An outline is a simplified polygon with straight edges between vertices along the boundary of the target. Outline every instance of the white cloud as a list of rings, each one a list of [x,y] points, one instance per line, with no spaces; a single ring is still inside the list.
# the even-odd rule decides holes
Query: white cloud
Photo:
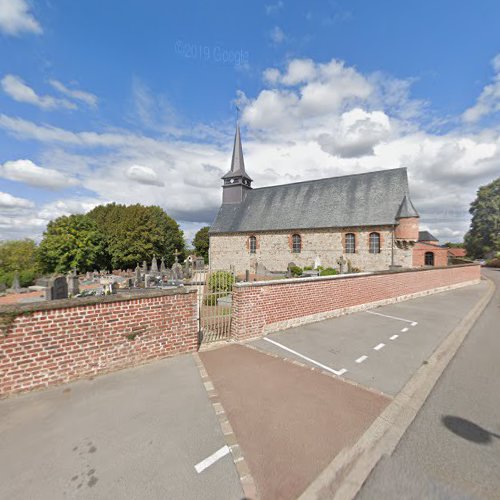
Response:
[[[126,171],[126,176],[131,180],[141,184],[155,186],[162,186],[165,184],[158,177],[156,172],[152,168],[145,166],[138,165],[134,165],[129,167]]]
[[[51,96],[40,96],[19,77],[18,76],[8,74],[1,81],[2,88],[6,94],[16,101],[32,104],[42,109],[55,109],[59,108],[76,109],[77,106],[73,103],[65,99],[56,98]]]
[[[89,92],[84,91],[77,89],[71,89],[66,86],[58,80],[50,80],[49,82],[52,87],[68,97],[83,102],[89,106],[94,108],[97,107],[98,100],[97,96]]]
[[[29,185],[37,187],[46,188],[52,190],[57,190],[77,185],[78,181],[70,176],[64,174],[56,170],[41,167],[37,165],[30,160],[20,159],[21,160],[9,161],[0,166],[0,176],[10,180],[23,182]]]
[[[271,68],[263,74],[269,86],[253,97],[238,92],[237,101],[242,108],[243,144],[246,165],[255,187],[404,166],[408,168],[412,198],[421,215],[422,226],[444,239],[457,239],[466,231],[469,219],[468,208],[479,186],[497,177],[500,160],[500,131],[494,127],[475,133],[458,128],[437,135],[424,128],[420,120],[423,103],[411,99],[411,81],[394,79],[378,74],[364,74],[340,61],[320,63],[308,59],[290,60],[283,69]],[[200,124],[184,128],[178,127],[153,138],[126,130],[71,131],[0,114],[0,127],[19,138],[40,141],[42,150],[41,162],[44,166],[80,179],[82,188],[93,194],[89,200],[60,200],[55,204],[36,207],[23,216],[0,213],[2,233],[20,231],[19,224],[34,234],[43,230],[43,222],[65,211],[83,210],[85,206],[104,202],[158,204],[183,225],[191,236],[194,229],[212,222],[221,200],[220,176],[229,168],[233,134],[232,124]],[[153,94],[149,92],[147,102],[154,108]]]
[[[279,26],[275,26],[270,32],[269,34],[271,41],[275,44],[280,44],[285,41],[286,37],[284,32],[283,31]]]
[[[266,4],[265,6],[266,14],[269,15],[274,14],[280,11],[284,6],[284,1],[280,0],[274,4]]]
[[[29,6],[26,0],[0,0],[0,32],[9,35],[18,35],[24,32],[39,34],[41,34],[43,30],[39,23],[30,12]]]
[[[34,203],[28,199],[16,197],[8,193],[0,192],[0,208],[1,210],[5,209],[9,209],[28,208],[34,207]]]
[[[479,121],[482,117],[500,111],[500,52],[492,59],[491,64],[494,70],[493,82],[485,86],[478,98],[475,105],[469,108],[463,113],[462,117],[465,122],[472,123]]]
[[[378,111],[370,113],[358,108],[356,108],[341,115],[339,126],[330,134],[321,134],[318,139],[319,144],[323,150],[331,154],[346,158],[351,158],[374,154],[374,147],[388,138],[391,130],[389,118],[385,113]]]

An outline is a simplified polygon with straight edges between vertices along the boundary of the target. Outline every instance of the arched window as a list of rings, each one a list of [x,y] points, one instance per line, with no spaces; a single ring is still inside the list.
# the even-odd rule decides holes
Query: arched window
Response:
[[[425,252],[425,259],[424,261],[426,266],[434,266],[434,253],[432,252]]]
[[[257,253],[256,252],[257,246],[257,240],[255,236],[250,236],[249,239],[249,252],[253,254]]]
[[[380,234],[375,232],[371,232],[369,236],[369,252],[373,254],[380,253]]]
[[[345,252],[348,253],[355,253],[356,250],[355,245],[355,234],[353,233],[347,233],[345,236]]]
[[[292,252],[295,253],[300,253],[301,251],[301,237],[299,234],[296,234],[292,235]]]

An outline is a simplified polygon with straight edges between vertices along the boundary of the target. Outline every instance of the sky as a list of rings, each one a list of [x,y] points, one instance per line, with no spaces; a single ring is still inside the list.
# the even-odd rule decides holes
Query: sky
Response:
[[[179,222],[189,241],[200,227],[211,224],[221,202],[221,177],[229,168],[238,106],[246,168],[256,187],[406,166],[412,200],[421,216],[421,228],[429,230],[442,241],[460,241],[470,225],[469,206],[479,187],[500,176],[500,1],[422,0],[418,2],[351,0],[294,2],[289,0],[241,1],[71,0],[0,0],[0,239],[41,238],[47,223],[58,216],[85,212],[104,202],[158,204]]]

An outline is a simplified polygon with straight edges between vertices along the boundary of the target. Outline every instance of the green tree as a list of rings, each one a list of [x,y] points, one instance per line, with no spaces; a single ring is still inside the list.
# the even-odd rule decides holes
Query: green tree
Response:
[[[15,271],[19,271],[19,280],[22,287],[31,285],[33,281],[39,274],[39,267],[37,261],[37,249],[35,241],[28,239],[22,240],[11,240],[0,243],[0,282],[11,287]]]
[[[500,251],[500,178],[498,178],[487,185],[480,187],[477,193],[477,197],[472,203],[469,211],[472,215],[471,225],[469,230],[465,237],[465,244],[468,255],[474,258],[481,258],[492,251],[496,252]]]
[[[185,245],[183,233],[176,221],[167,215],[165,211],[159,206],[145,206],[138,204],[128,206],[113,203],[97,206],[87,215],[95,221],[101,233],[105,235],[109,258],[108,265],[113,268],[131,268],[145,260],[149,262],[154,254],[158,258],[164,258],[167,265],[171,266],[174,261],[174,252],[179,250],[181,259],[185,254]]]
[[[65,273],[75,267],[81,272],[97,269],[105,268],[107,260],[105,239],[94,220],[86,215],[71,215],[57,218],[49,223],[39,247],[38,258],[43,271],[49,273]]]
[[[443,247],[452,248],[465,248],[465,244],[463,243],[462,243],[447,242],[443,244]]]
[[[193,240],[193,244],[197,255],[198,255],[204,258],[205,263],[208,263],[209,247],[209,226],[205,226],[200,229],[196,234]]]

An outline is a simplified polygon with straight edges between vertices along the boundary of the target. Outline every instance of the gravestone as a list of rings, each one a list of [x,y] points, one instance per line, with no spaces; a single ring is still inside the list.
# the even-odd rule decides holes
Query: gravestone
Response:
[[[67,277],[68,294],[73,297],[79,294],[79,281],[78,277],[76,273],[76,269],[73,269],[72,271]]]
[[[143,274],[146,274],[148,272],[148,268],[146,260],[143,261],[142,270]]]
[[[203,270],[205,266],[205,262],[203,258],[204,257],[196,257],[193,262],[194,270]]]
[[[14,292],[15,293],[19,293],[19,292],[21,288],[19,280],[19,272],[16,270],[14,274],[14,275],[11,288]]]
[[[154,255],[152,260],[150,272],[153,274],[157,274],[159,271],[156,256]]]
[[[63,276],[60,276],[49,279],[48,285],[45,291],[45,296],[46,300],[51,300],[68,299],[68,287],[66,278]]]
[[[134,282],[134,287],[138,288],[139,286],[140,288],[141,280],[141,270],[139,265],[138,263],[135,269]]]
[[[163,257],[161,260],[160,271],[160,273],[163,275],[166,271],[167,270],[164,259]]]
[[[347,260],[345,260],[343,256],[342,256],[337,259],[337,263],[339,266],[339,272],[340,274],[344,274],[346,271]]]

